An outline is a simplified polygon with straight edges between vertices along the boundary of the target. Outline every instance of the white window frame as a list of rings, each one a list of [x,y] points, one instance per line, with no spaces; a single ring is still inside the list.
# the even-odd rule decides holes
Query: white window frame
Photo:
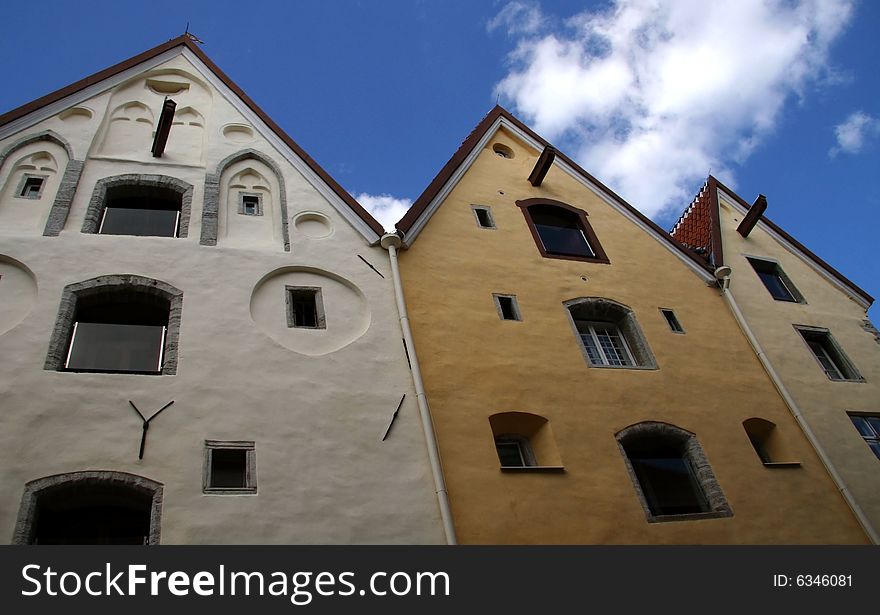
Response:
[[[596,365],[612,367],[636,367],[637,364],[623,332],[620,327],[613,323],[597,321],[588,321],[576,320],[575,323],[579,336],[580,340],[588,359],[592,365]],[[596,330],[596,326],[607,329],[613,329],[621,341],[622,348],[625,355],[626,362],[622,364],[612,363],[609,359],[600,341],[599,336]],[[602,362],[597,364],[593,362],[584,340],[585,335],[590,336]],[[587,329],[586,333],[583,329]]]

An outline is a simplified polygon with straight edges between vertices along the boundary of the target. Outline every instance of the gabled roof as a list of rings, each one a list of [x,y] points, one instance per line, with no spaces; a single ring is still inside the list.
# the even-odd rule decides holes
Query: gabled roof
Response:
[[[718,208],[718,192],[719,188],[747,212],[754,207],[714,177],[710,175],[693,202],[688,206],[671,232],[672,236],[698,250],[708,262],[713,262],[717,267],[723,263],[720,222]],[[806,258],[823,270],[870,306],[873,302],[873,297],[811,251],[764,215],[760,215],[758,222],[796,249]]]
[[[478,124],[397,224],[396,228],[404,233],[404,242],[409,246],[417,237],[408,237],[415,227],[416,234],[432,214],[437,205],[435,201],[451,181],[455,181],[463,166],[467,164],[475,148],[499,122],[519,132],[535,143],[539,149],[553,146],[504,108],[497,104]],[[610,189],[555,147],[557,155],[554,164],[562,164],[586,183],[591,185],[604,194],[608,201],[628,215],[635,221],[704,275],[712,270],[708,263],[697,254],[674,239],[668,233]]]
[[[135,67],[140,64],[178,47],[183,47],[191,52],[227,87],[298,157],[357,215],[377,236],[371,239],[375,241],[384,234],[384,228],[343,188],[283,130],[199,48],[189,35],[185,34],[92,75],[8,112],[0,116],[0,128],[43,108]]]

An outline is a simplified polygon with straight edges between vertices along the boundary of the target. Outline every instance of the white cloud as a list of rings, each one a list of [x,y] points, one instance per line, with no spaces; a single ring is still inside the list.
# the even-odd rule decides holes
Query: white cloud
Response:
[[[515,0],[506,4],[497,15],[490,20],[487,25],[487,30],[491,32],[503,26],[509,35],[525,33],[536,33],[544,24],[544,18],[537,3],[532,0]]]
[[[397,198],[387,194],[373,195],[365,193],[361,193],[354,195],[355,199],[377,219],[387,231],[393,231],[395,223],[400,220],[412,204],[412,200],[407,198]]]
[[[496,86],[496,91],[543,136],[558,143],[588,170],[650,216],[682,208],[709,171],[733,183],[730,165],[743,161],[776,124],[788,97],[803,97],[806,87],[834,75],[828,64],[828,47],[842,32],[852,14],[852,0],[617,0],[606,10],[588,10],[570,18],[554,32],[513,31],[517,48],[509,55],[510,71]],[[522,1],[508,4],[492,22],[513,11],[522,11]],[[551,19],[539,14],[537,23],[552,23]]]
[[[880,136],[880,120],[860,111],[855,111],[849,115],[845,121],[835,127],[835,133],[838,144],[829,150],[829,156],[834,157],[841,153],[855,154],[860,152],[868,139]]]

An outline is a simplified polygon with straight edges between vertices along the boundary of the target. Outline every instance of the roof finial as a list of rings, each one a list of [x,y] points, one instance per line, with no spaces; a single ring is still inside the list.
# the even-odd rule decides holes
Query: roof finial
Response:
[[[193,34],[189,32],[189,23],[187,21],[185,31],[183,36],[184,36],[195,42],[200,44],[204,44],[204,41],[199,38]]]

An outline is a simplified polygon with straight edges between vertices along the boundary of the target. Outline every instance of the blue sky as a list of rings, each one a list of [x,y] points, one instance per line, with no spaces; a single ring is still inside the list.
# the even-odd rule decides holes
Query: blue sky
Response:
[[[408,202],[418,196],[496,99],[667,229],[711,171],[750,202],[761,192],[769,198],[768,216],[875,297],[880,297],[876,242],[880,221],[880,188],[873,180],[880,169],[880,8],[876,2],[845,0],[628,1],[624,2],[424,0],[247,2],[48,2],[5,5],[6,32],[0,40],[0,61],[6,86],[0,92],[0,112],[15,107],[181,34],[186,26],[204,41],[204,51],[350,192],[387,224],[400,216]]]

